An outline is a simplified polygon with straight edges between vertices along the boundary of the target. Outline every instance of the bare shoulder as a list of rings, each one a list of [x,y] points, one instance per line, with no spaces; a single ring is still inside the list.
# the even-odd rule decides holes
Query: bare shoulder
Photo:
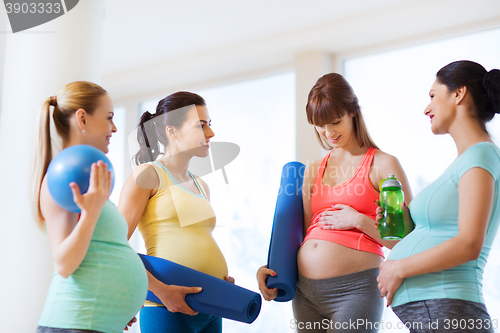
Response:
[[[385,170],[389,170],[393,168],[401,168],[401,166],[399,160],[394,156],[386,153],[378,149],[374,156],[373,165],[374,166],[380,169]]]
[[[144,189],[158,189],[160,181],[157,173],[154,167],[150,164],[145,163],[138,166],[134,169],[132,175],[135,181],[136,185]]]
[[[304,179],[314,179],[316,176],[320,166],[323,159],[324,158],[309,162],[306,167],[304,175]]]
[[[398,159],[394,156],[386,153],[382,151],[378,150],[374,157],[373,165],[372,169],[370,173],[370,177],[374,188],[378,188],[378,184],[379,184],[381,180],[389,176],[389,174],[394,174],[401,183],[403,187],[403,191],[405,192],[405,202],[411,202],[412,198],[412,194],[409,182],[401,164]]]
[[[395,174],[398,179],[406,178],[402,167],[398,159],[394,156],[386,153],[378,149],[374,157],[372,169],[370,173],[373,185],[377,185],[373,187],[378,188],[378,183],[383,179],[388,177],[389,174]]]

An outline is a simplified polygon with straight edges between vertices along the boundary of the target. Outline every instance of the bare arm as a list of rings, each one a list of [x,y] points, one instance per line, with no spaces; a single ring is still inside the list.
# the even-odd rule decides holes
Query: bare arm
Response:
[[[53,199],[48,189],[47,179],[43,179],[40,197],[40,204],[42,213],[44,217],[50,241],[55,268],[58,274],[64,278],[69,277],[81,264],[87,252],[95,227],[103,206],[109,198],[111,185],[111,176],[107,169],[106,164],[101,162],[92,164],[89,188],[86,194],[82,195],[76,183],[71,185],[75,202],[81,210],[81,215],[79,221],[77,213],[68,212],[59,206]]]
[[[152,195],[159,188],[159,180],[153,166],[147,165],[146,163],[135,168],[134,172],[129,176],[124,185],[120,194],[118,209],[125,218],[129,227],[128,236],[129,240],[135,230],[146,207],[149,199]]]
[[[436,246],[418,254],[396,261],[390,260],[381,264],[381,272],[379,276],[379,287],[382,296],[387,295],[388,303],[392,302],[393,295],[405,278],[444,270],[461,265],[467,262],[478,258],[483,248],[494,196],[494,179],[489,172],[481,168],[471,168],[460,179],[458,187],[459,201],[458,234]]]

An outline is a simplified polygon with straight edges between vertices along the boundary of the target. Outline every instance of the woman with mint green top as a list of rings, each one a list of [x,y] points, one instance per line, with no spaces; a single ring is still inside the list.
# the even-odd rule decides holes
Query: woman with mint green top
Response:
[[[109,198],[111,186],[111,176],[106,164],[101,161],[92,164],[89,189],[83,196],[75,183],[70,184],[75,202],[81,210],[81,214],[69,212],[59,207],[50,195],[45,174],[52,158],[50,124],[50,110],[53,106],[53,119],[57,132],[62,139],[63,148],[81,144],[91,145],[107,154],[110,137],[116,130],[113,120],[113,105],[105,90],[99,86],[89,82],[80,81],[68,84],[58,94],[47,99],[42,108],[35,152],[33,195],[32,201],[36,219],[47,230],[52,250],[55,270],[43,311],[38,324],[37,333],[89,332],[120,333],[135,321],[135,316],[142,306],[147,293],[147,275],[141,260],[129,245],[127,239],[128,229],[126,221]]]
[[[387,261],[381,264],[378,280],[381,295],[385,297],[403,323],[409,323],[410,332],[436,332],[456,330],[462,332],[492,332],[496,325],[487,312],[482,293],[482,274],[494,239],[500,223],[500,151],[488,134],[485,124],[500,112],[500,70],[487,71],[479,64],[469,61],[456,61],[438,71],[436,80],[430,90],[431,101],[424,112],[431,119],[431,129],[434,134],[450,134],[454,140],[458,151],[458,156],[442,175],[413,199],[406,217],[413,220],[416,228],[392,249]]]

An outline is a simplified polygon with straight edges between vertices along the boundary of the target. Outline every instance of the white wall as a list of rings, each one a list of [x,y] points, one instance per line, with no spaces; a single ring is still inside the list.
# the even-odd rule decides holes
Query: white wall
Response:
[[[1,107],[0,120],[0,175],[0,248],[0,332],[34,332],[43,306],[53,270],[49,244],[46,234],[39,229],[31,215],[29,182],[31,174],[31,155],[34,126],[43,101],[55,94],[67,83],[78,80],[86,80],[100,83],[100,41],[103,5],[102,0],[83,1],[70,12],[42,26],[34,28],[28,32],[15,34],[3,32],[6,40]]]

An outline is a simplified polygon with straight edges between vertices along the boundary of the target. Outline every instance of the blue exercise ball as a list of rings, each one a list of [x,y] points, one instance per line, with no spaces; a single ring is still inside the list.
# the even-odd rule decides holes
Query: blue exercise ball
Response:
[[[79,187],[82,194],[88,192],[90,177],[91,165],[101,160],[107,164],[108,171],[111,171],[112,184],[111,185],[111,192],[113,189],[115,176],[113,167],[110,161],[102,151],[90,145],[77,145],[66,148],[56,155],[49,165],[46,175],[50,194],[59,206],[68,211],[76,213],[81,213],[80,209],[73,200],[73,195],[69,184],[74,181]]]

